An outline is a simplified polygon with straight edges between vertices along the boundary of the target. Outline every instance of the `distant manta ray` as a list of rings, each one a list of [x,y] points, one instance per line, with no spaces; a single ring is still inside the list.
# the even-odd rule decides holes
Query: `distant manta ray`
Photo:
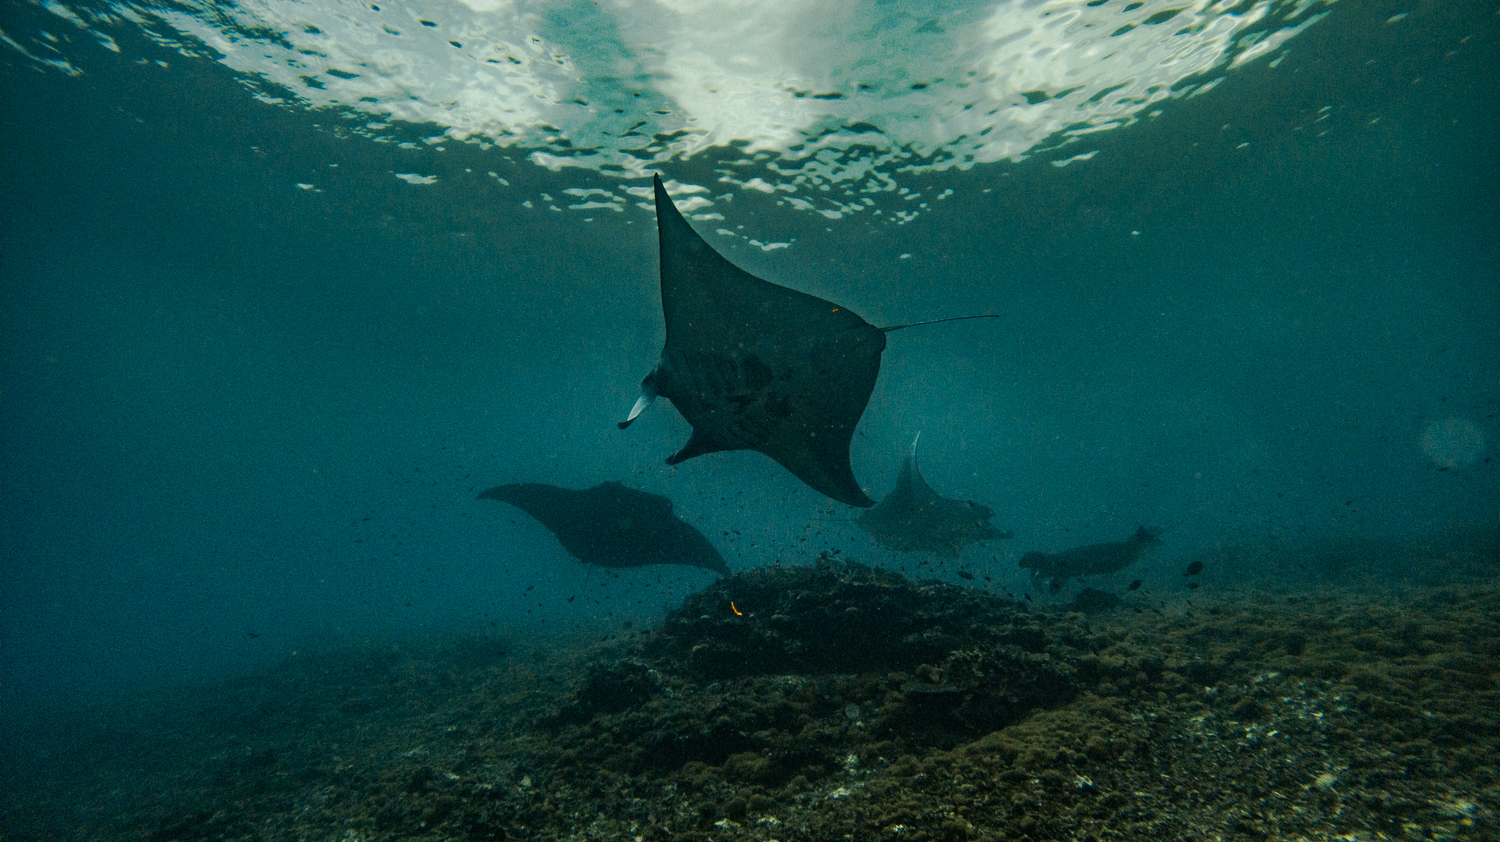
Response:
[[[631,489],[618,482],[606,482],[586,490],[574,490],[538,483],[515,483],[493,487],[477,495],[479,499],[497,499],[522,509],[546,527],[570,554],[582,562],[605,567],[632,567],[659,564],[695,566],[724,575],[731,573],[726,562],[702,533],[673,514],[671,501],[663,496]]]
[[[1146,551],[1162,544],[1161,531],[1141,526],[1132,536],[1124,541],[1100,543],[1077,547],[1057,553],[1028,552],[1018,561],[1019,566],[1031,570],[1033,579],[1049,578],[1051,590],[1055,593],[1066,580],[1073,577],[1090,576],[1116,572],[1135,564]]]
[[[653,182],[659,234],[661,296],[666,326],[666,343],[656,367],[642,380],[640,396],[619,428],[627,428],[658,395],[667,397],[694,429],[686,445],[665,461],[671,465],[712,452],[749,449],[771,457],[816,491],[851,506],[874,506],[853,476],[849,452],[853,433],[873,391],[888,332],[921,324],[997,316],[967,316],[879,328],[837,304],[757,278],[730,263],[695,232],[674,205],[658,175]]]
[[[1011,538],[1013,533],[999,531],[988,522],[994,513],[988,507],[975,502],[941,497],[929,485],[921,473],[917,460],[918,433],[912,444],[894,490],[875,507],[861,514],[857,523],[881,545],[899,552],[925,551],[956,557],[964,546],[978,541]]]

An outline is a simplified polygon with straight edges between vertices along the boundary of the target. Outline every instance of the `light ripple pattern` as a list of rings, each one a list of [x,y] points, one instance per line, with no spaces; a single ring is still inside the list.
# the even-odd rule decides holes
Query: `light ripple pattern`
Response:
[[[292,107],[336,112],[360,135],[405,142],[461,141],[515,148],[552,171],[574,166],[631,179],[697,153],[763,160],[781,183],[724,180],[750,189],[819,190],[823,201],[897,189],[897,174],[970,167],[1059,149],[1157,112],[1164,101],[1207,90],[1238,64],[1273,52],[1327,11],[1324,0],[1010,0],[996,3],[763,0],[602,0],[598,3],[525,0],[241,0],[236,4],[192,0],[170,4],[118,2],[99,7],[45,0],[44,9],[106,44],[109,26],[137,26],[166,48],[215,58],[255,82],[260,96]],[[1071,149],[1058,157],[1079,159],[1087,150]]]

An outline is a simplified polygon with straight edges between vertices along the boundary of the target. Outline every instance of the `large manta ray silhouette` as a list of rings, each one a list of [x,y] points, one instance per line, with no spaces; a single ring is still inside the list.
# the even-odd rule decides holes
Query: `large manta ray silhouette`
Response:
[[[671,500],[663,496],[635,490],[613,481],[583,490],[574,490],[538,483],[519,483],[497,486],[480,493],[477,498],[500,500],[522,509],[544,525],[571,555],[583,562],[604,567],[631,567],[659,564],[696,566],[727,576],[731,570],[709,541],[696,529],[673,514]]]
[[[919,432],[902,467],[895,489],[875,507],[861,514],[857,523],[881,545],[900,552],[923,551],[956,557],[965,545],[983,540],[1011,538],[1013,533],[999,531],[988,522],[994,513],[988,507],[975,502],[941,497],[926,482],[917,463],[916,449]]]
[[[851,506],[874,506],[852,474],[849,451],[853,433],[874,388],[888,332],[920,324],[995,316],[969,316],[879,328],[837,304],[757,278],[727,261],[693,230],[672,202],[658,174],[653,180],[659,235],[661,296],[666,326],[666,342],[658,363],[641,383],[641,394],[620,428],[628,427],[658,395],[667,397],[694,429],[686,445],[665,461],[672,466],[696,456],[721,451],[750,449],[770,456],[815,490]]]

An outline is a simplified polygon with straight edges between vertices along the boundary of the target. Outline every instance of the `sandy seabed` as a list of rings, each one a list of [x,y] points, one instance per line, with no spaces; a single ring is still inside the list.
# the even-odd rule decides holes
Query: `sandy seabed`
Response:
[[[490,634],[298,656],[263,674],[115,707],[107,719],[13,764],[1,802],[7,840],[721,840],[1500,839],[1500,602],[1492,550],[1482,550],[1463,574],[1357,590],[1329,581],[1295,592],[1198,590],[1166,600],[1125,592],[1122,599],[1034,608],[976,588],[924,580],[823,556],[805,565],[759,568],[724,579],[692,597],[658,627],[606,640],[518,643]]]

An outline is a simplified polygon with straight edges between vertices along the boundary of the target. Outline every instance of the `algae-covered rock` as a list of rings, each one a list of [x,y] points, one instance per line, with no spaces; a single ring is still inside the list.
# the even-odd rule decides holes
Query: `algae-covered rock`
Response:
[[[827,560],[813,567],[758,570],[716,584],[628,645],[568,646],[525,658],[483,659],[451,647],[293,661],[259,679],[226,683],[183,712],[100,734],[86,766],[57,767],[10,804],[43,805],[54,833],[15,809],[0,813],[8,839],[196,839],[533,840],[539,842],[602,839],[838,842],[847,839],[1147,839],[1177,842],[1214,838],[1500,839],[1500,778],[1494,763],[1500,731],[1500,594],[1491,586],[1429,590],[1393,597],[1341,593],[1195,598],[1174,608],[1136,605],[1098,615],[1034,612],[997,597]]]
[[[657,661],[701,679],[719,679],[761,674],[807,674],[910,670],[923,663],[940,663],[953,651],[970,646],[1011,647],[1030,654],[1045,654],[1061,645],[1088,645],[1077,632],[1065,632],[1012,601],[980,591],[939,582],[914,582],[896,573],[847,562],[824,560],[812,567],[763,567],[724,579],[690,598],[683,607],[673,612],[647,644],[647,650]]]
[[[851,752],[877,739],[896,739],[910,746],[951,746],[1014,722],[1036,708],[1066,703],[1079,691],[1079,660],[1098,643],[1071,618],[1035,614],[1013,602],[979,591],[936,582],[914,582],[896,573],[825,558],[812,567],[764,567],[724,579],[692,597],[615,664],[592,666],[555,723],[575,729],[565,741],[626,771],[674,769],[696,761],[718,767],[734,756],[756,751],[765,759],[756,778],[778,783],[843,765]]]

